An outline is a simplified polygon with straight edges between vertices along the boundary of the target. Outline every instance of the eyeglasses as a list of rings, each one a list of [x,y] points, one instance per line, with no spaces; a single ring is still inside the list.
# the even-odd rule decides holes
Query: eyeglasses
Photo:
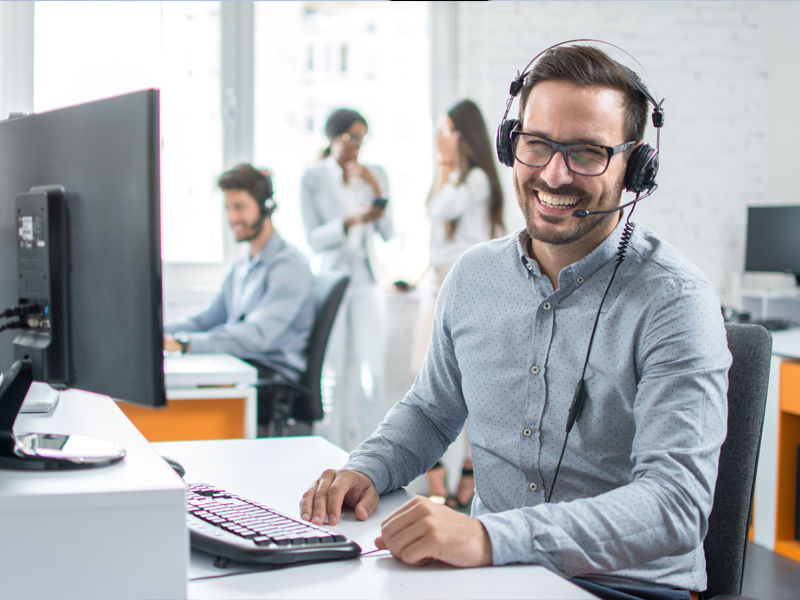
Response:
[[[353,145],[362,144],[366,141],[366,135],[362,136],[354,135],[347,133],[343,133],[340,137],[343,142],[347,144]]]
[[[569,170],[579,175],[592,176],[602,175],[608,168],[611,158],[616,154],[622,152],[635,145],[633,141],[624,143],[614,147],[580,143],[562,144],[540,136],[519,131],[511,131],[513,154],[518,161],[525,165],[538,168],[547,166],[556,152],[561,152]]]

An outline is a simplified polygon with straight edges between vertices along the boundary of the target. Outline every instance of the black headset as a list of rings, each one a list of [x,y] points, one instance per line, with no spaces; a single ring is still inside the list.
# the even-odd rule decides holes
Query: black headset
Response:
[[[663,98],[660,102],[644,88],[628,67],[620,65],[635,86],[653,106],[652,122],[657,132],[657,145],[655,149],[647,144],[641,144],[634,149],[629,157],[624,178],[625,189],[638,195],[644,192],[648,195],[657,187],[655,179],[658,171],[659,161],[660,129],[664,123]],[[608,45],[619,50],[628,56],[641,67],[642,65],[629,53],[613,44],[596,39],[577,39],[562,42],[549,47],[536,55],[511,83],[509,91],[510,95],[504,115],[496,134],[496,148],[498,159],[502,164],[510,167],[514,165],[515,159],[513,152],[511,134],[520,127],[519,119],[506,119],[514,99],[523,88],[525,78],[530,72],[535,62],[542,56],[551,50],[561,46],[578,42],[594,42]]]
[[[264,178],[265,184],[265,192],[262,200],[258,201],[258,204],[263,218],[269,217],[274,213],[277,208],[277,204],[273,198],[274,192],[270,171],[265,169],[260,171]]]

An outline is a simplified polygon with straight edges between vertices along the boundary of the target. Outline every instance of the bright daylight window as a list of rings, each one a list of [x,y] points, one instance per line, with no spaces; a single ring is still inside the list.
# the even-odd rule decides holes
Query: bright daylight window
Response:
[[[161,120],[162,258],[168,262],[219,262],[223,260],[223,224],[221,199],[215,188],[215,179],[222,170],[222,127],[220,105],[220,2],[63,2],[35,2],[34,111],[39,112],[152,87],[161,89]]]
[[[378,244],[387,280],[417,277],[427,265],[429,228],[423,207],[432,181],[432,131],[429,100],[428,4],[424,2],[260,2],[256,4],[255,45],[255,164],[272,170],[279,209],[274,218],[277,228],[286,239],[309,254],[299,206],[300,179],[303,169],[314,163],[327,143],[322,132],[327,115],[338,106],[359,109],[369,123],[369,133],[359,160],[380,165],[387,170],[396,234],[389,244]]]

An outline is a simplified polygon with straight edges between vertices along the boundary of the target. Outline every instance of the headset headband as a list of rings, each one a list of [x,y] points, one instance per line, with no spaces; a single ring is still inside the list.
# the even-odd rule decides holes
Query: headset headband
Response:
[[[550,46],[538,53],[525,67],[521,73],[517,70],[517,77],[512,81],[509,91],[510,95],[502,121],[506,120],[514,99],[518,96],[524,84],[524,80],[537,60],[549,51],[559,47],[582,42],[605,44],[618,50],[626,55],[637,64],[648,80],[653,90],[653,95],[637,80],[632,70],[618,62],[628,76],[633,84],[646,98],[653,105],[654,111],[652,117],[652,122],[657,131],[657,149],[659,145],[660,129],[664,121],[663,105],[664,99],[658,100],[658,95],[653,82],[643,65],[632,55],[622,48],[614,44],[600,40],[589,38],[581,38],[561,42]]]

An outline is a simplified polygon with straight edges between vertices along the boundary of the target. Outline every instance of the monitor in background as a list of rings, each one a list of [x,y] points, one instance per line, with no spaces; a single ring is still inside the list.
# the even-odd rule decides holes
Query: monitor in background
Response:
[[[762,207],[748,207],[748,215],[745,270],[748,271],[789,273],[794,275],[799,286],[800,284],[800,206],[784,206]]]
[[[0,311],[17,308],[13,315],[7,310],[0,326],[17,326],[0,333],[0,371],[9,371],[15,364],[17,377],[41,380],[60,388],[73,387],[152,407],[166,405],[162,346],[160,226],[159,95],[156,89],[143,91],[0,122]]]

